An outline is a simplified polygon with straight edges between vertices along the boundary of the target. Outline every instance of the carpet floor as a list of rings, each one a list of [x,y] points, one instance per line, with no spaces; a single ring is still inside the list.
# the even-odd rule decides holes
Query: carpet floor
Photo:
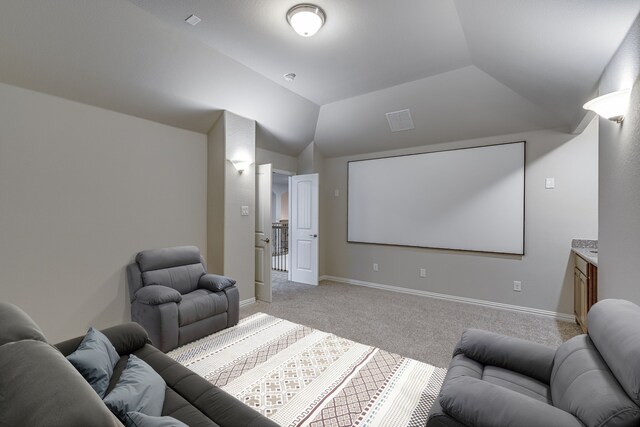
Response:
[[[581,332],[576,323],[466,304],[421,297],[340,283],[324,281],[317,287],[286,281],[286,274],[274,272],[272,303],[258,302],[241,308],[241,318],[261,312],[330,333],[439,367],[447,368],[454,347],[465,328],[478,328],[525,339],[555,347]]]

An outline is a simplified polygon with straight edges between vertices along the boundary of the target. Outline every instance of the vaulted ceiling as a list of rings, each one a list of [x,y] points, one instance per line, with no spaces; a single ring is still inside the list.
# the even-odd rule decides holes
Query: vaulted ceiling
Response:
[[[327,24],[312,38],[298,37],[288,25],[284,16],[294,0],[21,0],[0,2],[0,81],[199,132],[207,132],[223,109],[257,120],[260,146],[294,156],[313,140],[327,157],[547,128],[571,132],[585,115],[580,106],[591,97],[603,70],[640,11],[638,0],[395,0],[315,0],[327,13]],[[416,129],[391,134],[384,113],[410,107]],[[184,19],[194,12],[203,21],[195,27],[185,24]],[[281,76],[291,72],[298,74],[294,82],[286,82]]]

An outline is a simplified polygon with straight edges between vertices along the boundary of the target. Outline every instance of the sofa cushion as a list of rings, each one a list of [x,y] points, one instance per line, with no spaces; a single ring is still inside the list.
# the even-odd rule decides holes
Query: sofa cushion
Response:
[[[128,427],[188,427],[187,425],[169,416],[159,417],[152,417],[139,412],[127,412],[125,420],[125,425]]]
[[[120,357],[108,338],[98,330],[91,327],[76,350],[67,357],[70,362],[86,380],[89,384],[101,398],[105,395],[110,379],[113,373],[113,369]]]
[[[179,326],[182,327],[227,311],[228,303],[225,293],[215,293],[205,289],[198,289],[190,293],[184,294],[181,302],[178,307],[179,317]]]
[[[628,301],[612,299],[607,299],[599,302],[591,308],[588,315],[589,335],[593,343],[611,371],[627,393],[636,404],[640,406],[640,363],[637,362],[640,349],[640,307]]]
[[[637,426],[640,421],[640,408],[628,397],[587,335],[579,335],[562,344],[557,351],[551,378],[551,394],[553,405],[572,414],[583,422],[587,427],[608,426]]]
[[[1,413],[0,426],[25,426],[70,427],[83,426],[102,427],[121,426],[120,422],[110,412],[86,381],[59,351],[47,343],[31,340],[18,341],[0,346],[0,403]]]
[[[537,380],[519,373],[501,368],[492,366],[485,366],[483,371],[482,380],[517,392],[548,404],[551,404],[551,396],[549,386]]]
[[[199,278],[205,274],[204,266],[199,263],[195,264],[191,264],[162,269],[146,271],[142,273],[142,279],[144,286],[153,285],[160,285],[175,289],[182,294],[188,293],[198,288]]]
[[[27,339],[47,342],[41,330],[33,320],[22,310],[18,307],[12,304],[0,302],[0,332],[0,345],[11,342]]]
[[[127,413],[132,411],[139,412],[152,416],[160,416],[162,412],[166,386],[165,382],[153,368],[136,356],[131,355],[114,389],[104,398],[104,402],[111,411],[124,421]]]

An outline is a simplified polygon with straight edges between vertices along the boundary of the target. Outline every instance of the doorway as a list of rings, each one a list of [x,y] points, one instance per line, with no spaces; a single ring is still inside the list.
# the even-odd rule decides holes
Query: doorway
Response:
[[[271,265],[273,282],[287,281],[290,262],[289,245],[289,177],[293,174],[275,170],[272,173],[271,206],[272,244],[272,260]]]

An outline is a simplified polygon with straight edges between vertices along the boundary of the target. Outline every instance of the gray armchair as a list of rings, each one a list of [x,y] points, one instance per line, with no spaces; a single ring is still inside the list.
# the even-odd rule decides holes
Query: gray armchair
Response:
[[[194,246],[183,246],[151,250],[146,250],[137,254],[135,262],[127,266],[127,273],[131,304],[131,319],[143,326],[147,332],[154,346],[165,352],[236,324],[239,319],[239,294],[234,280],[227,277],[207,273],[206,267],[198,248]]]
[[[530,427],[538,426],[605,427],[639,426],[640,420],[640,307],[627,301],[610,299],[599,302],[592,307],[588,315],[589,333],[572,338],[555,350],[535,343],[474,329],[466,330],[456,348],[439,397],[431,407],[427,427],[511,426]]]

